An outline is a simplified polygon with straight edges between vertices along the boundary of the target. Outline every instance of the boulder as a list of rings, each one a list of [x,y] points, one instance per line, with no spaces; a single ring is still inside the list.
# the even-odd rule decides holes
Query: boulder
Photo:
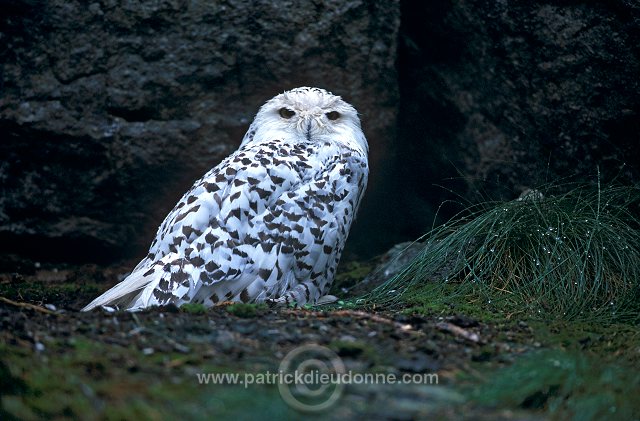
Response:
[[[21,253],[47,259],[106,261],[143,254],[163,218],[195,180],[236,148],[259,107],[274,95],[297,86],[319,86],[342,96],[359,110],[371,146],[372,190],[375,196],[376,174],[382,174],[395,129],[398,96],[395,67],[399,4],[393,1],[269,1],[229,0],[220,2],[200,1],[99,1],[95,2],[14,0],[4,2],[0,21],[0,186],[0,251]]]
[[[401,181],[397,189],[402,208],[409,210],[404,231],[416,236],[432,225],[434,215],[444,199],[453,199],[463,205],[489,199],[512,200],[528,188],[551,182],[596,181],[600,172],[601,181],[639,182],[640,154],[640,5],[637,1],[618,0],[605,2],[505,1],[463,0],[459,1],[403,2],[399,54],[399,79],[402,100],[399,115],[399,172]],[[445,219],[461,207],[447,205],[439,212]]]

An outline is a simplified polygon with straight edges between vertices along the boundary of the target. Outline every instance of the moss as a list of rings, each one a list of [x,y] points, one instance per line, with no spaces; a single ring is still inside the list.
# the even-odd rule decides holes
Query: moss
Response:
[[[364,300],[354,299],[350,299],[352,300],[339,300],[333,305],[333,309],[355,309],[361,307],[364,302]],[[320,308],[322,307],[321,305]]]
[[[137,348],[110,345],[84,338],[78,338],[68,342],[49,342],[44,353],[36,353],[20,347],[0,343],[0,353],[4,362],[0,365],[2,378],[1,386],[0,418],[5,419],[103,419],[202,419],[215,412],[216,417],[228,418],[265,416],[276,419],[291,418],[294,414],[280,398],[276,386],[252,385],[249,389],[241,385],[221,384],[200,384],[195,373],[242,373],[242,367],[213,366],[196,357],[188,362],[193,366],[187,368],[184,364],[158,364],[158,355],[144,356]]]
[[[267,309],[269,307],[265,304],[258,304],[240,303],[236,303],[227,307],[227,311],[237,317],[246,318],[252,318],[258,316],[259,312]]]
[[[500,307],[500,302],[495,303],[470,294],[462,294],[457,291],[458,286],[453,284],[446,284],[434,282],[414,289],[411,293],[406,294],[405,308],[400,309],[403,314],[419,314],[427,316],[435,316],[457,314],[463,314],[470,317],[488,322],[502,322],[510,319],[513,314],[508,307],[504,308]]]
[[[556,349],[531,353],[521,357],[512,366],[488,373],[488,382],[472,394],[474,399],[480,403],[518,408],[543,410],[558,419],[593,420],[616,418],[621,419],[637,419],[640,415],[640,401],[634,398],[640,394],[640,378],[637,374],[636,366],[627,366],[623,364],[602,364],[601,360],[587,354]]]
[[[187,313],[194,314],[203,314],[207,312],[207,308],[202,304],[196,303],[185,303],[180,306],[180,310]]]
[[[375,267],[374,263],[370,262],[365,262],[352,261],[339,265],[338,271],[331,288],[330,293],[340,295],[343,288],[349,288],[361,281],[368,275],[370,274]]]
[[[55,303],[56,305],[63,306],[77,301],[86,302],[100,293],[101,289],[93,282],[81,282],[71,279],[53,282],[40,280],[37,277],[31,276],[27,278],[17,278],[4,282],[0,282],[0,296],[2,296],[15,301],[37,303]]]
[[[368,360],[377,361],[377,354],[372,346],[364,342],[359,341],[334,340],[329,343],[329,347],[341,357],[354,358]]]
[[[625,324],[605,324],[574,321],[570,322],[559,321],[551,322],[541,322],[533,320],[528,323],[532,329],[535,340],[545,346],[579,352],[587,352],[607,362],[624,361],[634,364],[640,364],[640,329],[636,326]]]

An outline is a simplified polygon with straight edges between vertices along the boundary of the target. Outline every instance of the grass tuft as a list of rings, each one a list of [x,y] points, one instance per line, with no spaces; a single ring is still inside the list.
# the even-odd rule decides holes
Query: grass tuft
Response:
[[[424,243],[424,250],[398,274],[372,292],[367,298],[377,304],[399,304],[437,308],[453,303],[462,303],[492,312],[497,311],[508,316],[522,314],[547,318],[613,320],[639,320],[640,300],[640,224],[637,217],[640,201],[640,190],[634,186],[574,187],[568,192],[554,195],[552,186],[542,195],[537,192],[519,200],[488,203],[474,207],[421,238]]]
[[[513,365],[491,373],[486,384],[481,388],[476,388],[473,397],[479,403],[517,408],[544,410],[550,415],[562,419],[589,420],[610,419],[614,417],[618,419],[637,419],[640,414],[640,404],[638,400],[628,398],[640,394],[640,379],[633,368],[618,364],[603,364],[600,360],[584,353],[570,352],[559,350],[546,350],[522,356]]]

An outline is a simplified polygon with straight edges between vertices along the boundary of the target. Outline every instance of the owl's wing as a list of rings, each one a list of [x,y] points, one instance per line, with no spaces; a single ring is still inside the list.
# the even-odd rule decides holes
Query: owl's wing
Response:
[[[177,301],[185,288],[187,297],[196,293],[200,285],[198,271],[203,271],[205,262],[213,269],[215,262],[226,258],[239,226],[229,218],[237,217],[248,222],[246,211],[265,206],[262,201],[249,204],[238,200],[246,189],[252,189],[251,197],[259,199],[273,194],[273,190],[261,183],[267,175],[264,164],[268,151],[247,149],[238,151],[225,159],[194,184],[162,222],[147,255],[125,279],[84,307],[83,311],[106,305],[117,305],[127,308],[140,307]]]

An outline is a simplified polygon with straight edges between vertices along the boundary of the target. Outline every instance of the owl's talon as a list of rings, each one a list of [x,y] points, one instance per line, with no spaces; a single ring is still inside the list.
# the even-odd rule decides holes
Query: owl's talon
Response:
[[[273,299],[272,298],[265,300],[265,302],[270,308],[278,308],[285,307],[286,305],[286,303],[281,298],[277,299]]]

